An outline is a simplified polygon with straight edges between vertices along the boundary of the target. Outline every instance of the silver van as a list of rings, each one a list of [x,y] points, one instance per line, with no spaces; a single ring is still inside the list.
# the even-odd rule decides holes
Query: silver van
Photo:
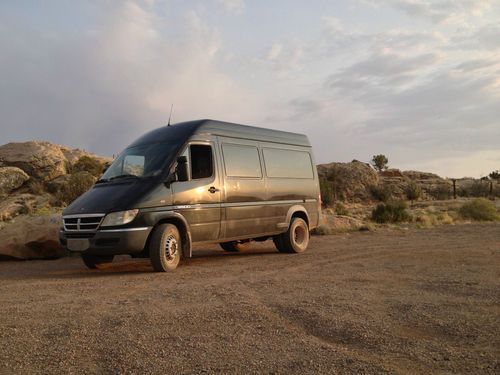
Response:
[[[128,146],[113,162],[91,189],[74,201],[64,210],[60,241],[70,252],[79,252],[86,266],[92,268],[112,260],[116,254],[130,254],[134,257],[149,257],[155,271],[173,271],[182,259],[192,257],[192,243],[219,243],[224,251],[242,251],[251,246],[251,242],[272,239],[279,252],[301,253],[308,247],[310,230],[318,226],[321,212],[319,182],[310,143],[305,135],[211,120],[198,120],[163,127],[147,133]]]

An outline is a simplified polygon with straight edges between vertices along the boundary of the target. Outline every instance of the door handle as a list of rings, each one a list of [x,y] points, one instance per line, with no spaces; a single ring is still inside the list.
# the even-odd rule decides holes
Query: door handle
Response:
[[[213,194],[214,193],[219,191],[219,189],[218,189],[213,186],[209,188],[208,191]]]

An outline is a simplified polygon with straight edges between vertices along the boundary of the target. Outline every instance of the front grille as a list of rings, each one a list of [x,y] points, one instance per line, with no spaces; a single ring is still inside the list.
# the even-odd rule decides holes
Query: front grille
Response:
[[[95,233],[91,232],[77,232],[75,233],[65,233],[65,237],[74,239],[73,238],[77,239],[86,238],[93,238],[95,235]]]
[[[81,215],[73,215],[63,216],[64,226],[65,231],[84,232],[92,232],[97,230],[105,214],[83,214]]]

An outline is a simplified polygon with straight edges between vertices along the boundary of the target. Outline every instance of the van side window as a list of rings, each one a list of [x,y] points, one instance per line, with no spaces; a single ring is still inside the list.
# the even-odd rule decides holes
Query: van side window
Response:
[[[191,174],[191,179],[197,179],[211,177],[213,174],[213,163],[212,150],[211,146],[207,145],[191,145],[190,148]]]
[[[262,176],[259,154],[257,147],[244,145],[228,144],[224,144],[222,145],[225,169],[227,177],[261,178]]]
[[[291,150],[268,148],[263,148],[263,153],[267,176],[273,178],[298,178],[311,179],[314,177],[312,163],[310,155],[308,152]]]

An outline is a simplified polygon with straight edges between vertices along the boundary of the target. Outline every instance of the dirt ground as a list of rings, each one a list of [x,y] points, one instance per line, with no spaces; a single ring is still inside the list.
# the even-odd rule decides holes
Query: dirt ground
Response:
[[[111,374],[272,373],[276,374],[337,373],[375,374],[380,373],[448,373],[499,374],[500,368],[500,224],[469,224],[418,230],[394,230],[313,237],[308,252],[298,255],[278,254],[269,242],[255,246],[254,250],[241,254],[224,253],[215,247],[203,247],[192,259],[170,274],[153,273],[148,261],[123,258],[94,272],[85,269],[78,257],[50,261],[0,262],[0,374],[94,373]]]

